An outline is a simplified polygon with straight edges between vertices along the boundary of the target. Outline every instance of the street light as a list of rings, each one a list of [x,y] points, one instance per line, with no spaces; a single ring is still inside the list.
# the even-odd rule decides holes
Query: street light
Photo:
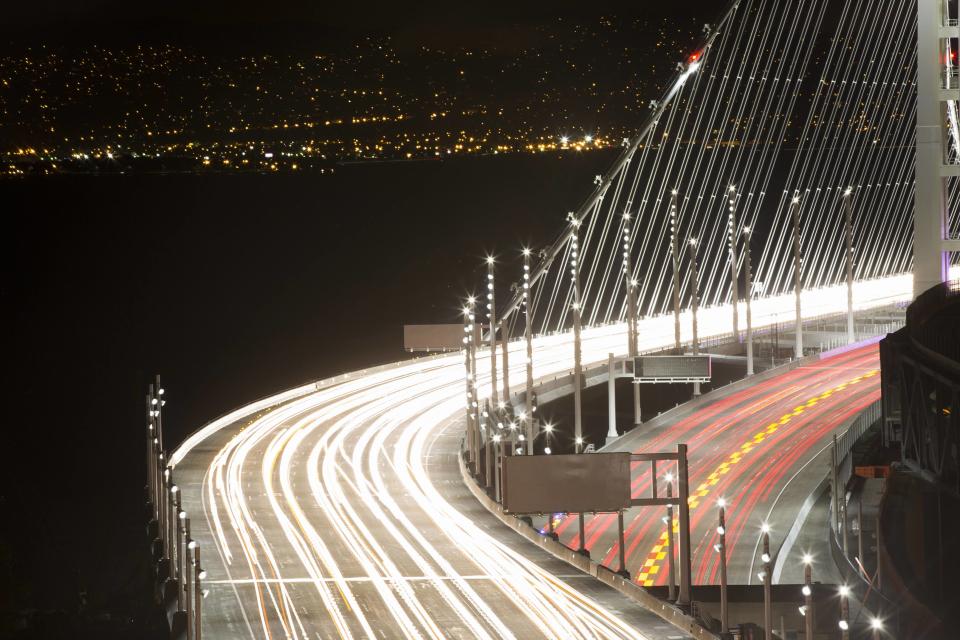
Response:
[[[717,532],[719,536],[718,550],[720,557],[720,565],[721,631],[726,634],[729,628],[728,607],[727,574],[725,535],[725,511],[726,501],[722,498],[718,500],[718,521]]]
[[[746,323],[747,327],[746,331],[747,373],[748,376],[753,375],[754,371],[753,352],[753,336],[751,303],[753,290],[751,245],[752,231],[751,226],[745,226],[743,230],[744,236],[745,281],[746,287]]]
[[[841,585],[839,589],[841,614],[838,625],[842,632],[841,636],[842,640],[849,640],[849,604],[848,599],[850,595],[850,588],[846,585]]]
[[[770,528],[767,523],[763,523],[761,528],[762,534],[762,551],[763,569],[762,573],[764,602],[764,620],[765,636],[766,640],[772,640],[772,603],[771,582],[770,551],[769,536]]]
[[[805,603],[803,607],[805,632],[805,640],[813,640],[813,630],[814,622],[813,618],[812,581],[812,557],[809,553],[805,553],[802,558],[804,566],[804,584],[802,588],[802,593],[805,599]]]
[[[795,329],[795,357],[798,359],[803,357],[801,298],[801,254],[799,206],[800,202],[799,196],[792,197],[790,209],[793,229],[793,248],[795,303],[796,308]]]
[[[691,267],[690,275],[692,296],[691,307],[692,305],[692,348],[694,357],[699,355],[698,326],[699,290],[698,279],[697,244],[697,239],[691,237],[689,240],[690,247]],[[693,388],[693,396],[700,396],[700,382],[695,382]]]
[[[674,558],[673,513],[673,505],[668,503],[667,508],[667,515],[666,519],[667,529],[668,586],[668,598],[670,602],[674,602],[676,597],[676,584]],[[666,491],[666,496],[668,499],[673,497],[673,476],[670,472],[665,475],[665,480],[667,484]]]
[[[882,620],[876,617],[872,617],[870,621],[870,627],[872,631],[872,636],[873,640],[880,640],[881,636],[881,632],[884,630],[884,626]]]

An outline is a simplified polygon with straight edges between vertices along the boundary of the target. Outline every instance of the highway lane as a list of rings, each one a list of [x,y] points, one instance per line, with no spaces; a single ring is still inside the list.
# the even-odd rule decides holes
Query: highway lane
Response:
[[[482,512],[455,475],[455,456],[463,430],[463,360],[459,353],[345,375],[252,404],[210,424],[192,436],[173,454],[174,473],[208,572],[204,624],[207,638],[459,637],[675,637],[678,633],[610,590],[543,555]],[[537,379],[568,373],[573,356],[569,333],[536,338],[534,372]],[[610,352],[623,355],[626,343],[623,324],[584,329],[584,363],[602,363]],[[642,320],[640,349],[663,347],[673,341],[673,319],[666,316]],[[865,283],[858,305],[883,304],[902,295],[908,283]],[[703,337],[724,333],[729,320],[729,307],[704,308],[699,320]],[[792,299],[758,301],[754,308],[758,325],[775,318]],[[837,297],[819,292],[807,307],[811,315],[835,311]],[[512,380],[522,381],[524,344],[511,343]],[[489,393],[487,354],[481,351],[478,364],[480,396]],[[684,313],[684,334],[691,325]]]
[[[647,431],[634,431],[607,450],[656,451],[673,449],[678,442],[687,442],[690,471],[691,544],[694,584],[717,583],[720,557],[713,548],[717,541],[717,500],[726,501],[727,521],[728,575],[731,584],[756,583],[760,564],[758,543],[762,522],[771,525],[771,548],[776,551],[800,508],[800,503],[819,481],[815,474],[799,475],[809,461],[828,446],[837,427],[880,397],[878,346],[870,345],[781,374],[711,403],[672,424]],[[627,514],[626,543],[627,566],[636,581],[647,586],[667,584],[665,553],[666,527],[662,521],[666,510],[635,508]],[[609,514],[589,518],[586,527],[587,548],[608,566],[615,564],[619,549],[615,536],[615,518]],[[566,545],[574,547],[580,542],[575,517],[560,522],[558,529]],[[649,472],[634,477],[634,496],[650,495]],[[661,483],[673,469],[665,464],[659,471]],[[806,550],[793,549],[797,563]],[[792,478],[790,495],[780,493]]]
[[[192,532],[203,548],[210,592],[203,626],[207,637],[307,638],[370,637],[470,637],[665,638],[678,633],[616,592],[538,551],[483,511],[458,479],[456,457],[462,430],[462,364],[459,356],[417,362],[351,380],[256,413],[212,433],[176,466],[175,475],[183,490],[186,511],[193,515]]]

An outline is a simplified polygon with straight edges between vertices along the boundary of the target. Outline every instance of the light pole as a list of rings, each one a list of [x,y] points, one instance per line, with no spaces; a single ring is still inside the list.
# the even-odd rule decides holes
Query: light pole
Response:
[[[194,559],[194,621],[195,625],[194,632],[194,640],[201,640],[202,630],[202,600],[204,596],[201,581],[206,578],[206,572],[201,568],[199,543],[197,543],[193,550]]]
[[[473,403],[475,399],[474,392],[474,382],[471,372],[471,354],[473,342],[473,316],[472,303],[468,302],[463,308],[464,336],[462,340],[464,347],[465,384],[466,406],[466,432],[465,436],[467,444],[468,458],[471,465],[476,463],[476,455],[474,435],[475,426],[473,421],[474,411]]]
[[[838,625],[841,630],[841,636],[842,640],[849,640],[849,604],[848,599],[851,591],[847,585],[841,585],[839,590],[840,600],[840,610],[841,608],[840,618]]]
[[[796,195],[792,198],[790,207],[793,231],[793,248],[795,303],[796,310],[795,331],[796,336],[795,343],[795,357],[799,359],[803,357],[801,301],[801,251],[799,211],[800,207],[800,198]]]
[[[870,619],[870,626],[872,633],[872,640],[881,640],[881,633],[884,629],[883,623],[881,619],[875,617]]]
[[[493,455],[494,459],[493,465],[494,487],[494,499],[498,503],[502,502],[501,492],[500,471],[502,459],[501,454],[502,449],[501,444],[502,437],[500,433],[495,433],[492,438]]]
[[[608,353],[608,426],[607,441],[609,442],[618,437],[616,422],[615,367],[615,359],[613,353]]]
[[[754,375],[753,333],[752,322],[752,309],[751,304],[753,291],[751,249],[751,244],[752,232],[751,227],[745,225],[744,230],[745,253],[744,254],[745,262],[746,294],[746,318],[747,332],[746,336],[747,368],[747,376]]]
[[[503,402],[508,406],[510,405],[509,378],[509,357],[508,353],[509,333],[508,325],[505,318],[500,321],[502,358]]]
[[[845,264],[847,291],[847,324],[848,344],[855,342],[855,337],[853,303],[853,257],[853,231],[852,208],[852,188],[848,187],[843,194],[844,200],[844,227],[845,249]]]
[[[633,276],[633,269],[630,255],[631,217],[629,213],[623,213],[623,241],[622,246],[623,268],[627,298],[628,356],[632,359],[638,355],[638,332],[639,326],[638,319],[637,282]],[[642,423],[639,385],[633,385],[634,407],[634,425],[638,426]]]
[[[499,403],[498,396],[498,385],[496,355],[496,336],[497,332],[494,269],[495,259],[491,256],[486,257],[487,269],[487,314],[490,333],[489,338],[491,377],[491,392],[490,396],[493,408],[496,409]]]
[[[738,235],[736,213],[736,203],[737,193],[735,185],[731,185],[728,190],[728,209],[729,245],[731,276],[731,298],[733,322],[733,333],[735,342],[739,342],[738,307],[738,283],[737,260],[737,247]]]
[[[804,554],[803,558],[804,570],[804,584],[802,588],[802,593],[805,599],[803,608],[805,635],[805,640],[813,640],[814,618],[812,592],[812,556],[809,554]]]
[[[771,569],[770,564],[771,559],[769,541],[769,526],[765,522],[762,526],[762,552],[761,559],[763,563],[763,568],[761,576],[763,581],[764,609],[764,622],[765,636],[766,640],[772,640],[773,636],[772,617]]]
[[[720,563],[721,632],[726,633],[729,628],[728,605],[727,570],[725,536],[726,532],[725,527],[725,499],[718,499],[718,521],[717,532],[720,540],[714,549],[719,553]]]
[[[680,282],[677,219],[677,189],[671,190],[670,207],[670,242],[673,276],[673,292],[672,297],[674,317],[675,349],[679,353],[681,346],[680,301]]]
[[[667,515],[665,519],[667,526],[668,592],[668,598],[671,602],[675,600],[676,596],[676,575],[674,555],[673,514],[673,504],[667,504]],[[668,499],[673,497],[673,475],[668,473],[665,478],[667,484],[666,491],[666,496]]]
[[[184,523],[187,516],[186,512],[181,510],[178,498],[177,510],[176,529],[176,554],[178,611],[184,611],[184,542],[185,534]]]
[[[183,582],[184,598],[185,603],[187,640],[193,640],[195,627],[193,621],[195,600],[193,591],[195,586],[193,572],[194,568],[192,558],[188,557],[185,560],[185,566]],[[190,538],[189,531],[189,518],[185,522],[185,529],[186,555],[192,556],[192,553],[196,546],[196,542]]]
[[[581,453],[583,441],[582,424],[582,388],[583,378],[582,373],[581,328],[581,310],[579,268],[579,249],[577,232],[579,225],[579,221],[571,215],[570,256],[570,269],[573,288],[573,302],[572,306],[574,327],[574,392],[575,414],[575,431],[576,453]]]
[[[694,357],[699,355],[698,328],[699,291],[698,282],[697,241],[695,238],[690,238],[691,269],[690,274],[692,301],[691,299],[692,317],[692,348]],[[695,382],[693,388],[693,394],[695,397],[701,395],[700,382]]]
[[[522,296],[524,313],[524,334],[526,345],[526,383],[525,390],[527,454],[531,456],[534,452],[534,415],[533,392],[533,361],[532,322],[530,306],[531,283],[530,278],[530,266],[531,249],[523,249],[523,292]]]

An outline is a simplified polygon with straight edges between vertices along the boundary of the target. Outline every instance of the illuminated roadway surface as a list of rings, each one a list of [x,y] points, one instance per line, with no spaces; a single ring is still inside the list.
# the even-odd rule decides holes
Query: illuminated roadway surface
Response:
[[[880,397],[879,355],[877,345],[870,345],[798,368],[719,399],[664,427],[631,432],[606,450],[657,451],[673,449],[678,442],[687,442],[690,473],[691,547],[693,584],[718,584],[719,565],[717,523],[717,499],[725,499],[729,583],[736,584],[757,583],[756,574],[762,566],[757,545],[763,521],[771,525],[771,551],[775,553],[806,498],[823,478],[824,473],[803,473],[808,462],[831,444],[835,430]],[[667,584],[664,508],[634,508],[625,516],[627,567],[636,581],[646,586]],[[586,520],[586,539],[594,557],[612,567],[618,555],[615,516],[601,515]],[[566,518],[558,527],[563,542],[575,548],[580,540],[575,518]],[[650,495],[649,463],[634,474],[634,497]],[[795,566],[800,564],[805,549],[796,548],[791,551]],[[675,470],[663,465],[658,474],[662,484],[666,473]],[[825,534],[820,560],[828,563]]]
[[[463,432],[464,370],[460,354],[383,367],[311,385],[253,404],[209,424],[187,440],[171,457],[195,538],[200,542],[210,595],[204,602],[204,638],[475,637],[557,638],[606,637],[675,638],[684,636],[618,593],[548,557],[485,512],[461,483],[455,458]],[[569,334],[538,337],[535,350],[535,376],[539,378],[568,372],[573,355]],[[584,363],[604,362],[608,352],[623,353],[626,341],[623,324],[584,330]],[[858,304],[882,304],[909,295],[909,278],[857,284]],[[671,343],[674,334],[670,316],[641,321],[641,350]],[[692,424],[686,438],[694,450],[694,478],[728,454],[719,448],[711,455]],[[812,315],[835,312],[843,306],[838,291],[810,292],[805,308]],[[701,336],[723,333],[729,324],[730,308],[718,307],[700,313]],[[756,301],[753,314],[759,326],[792,307],[792,297]],[[523,380],[522,342],[511,343],[511,380]],[[727,477],[749,485],[741,470],[762,473],[752,457]],[[490,371],[486,354],[480,353],[478,372]],[[852,370],[835,376],[837,385],[851,377]],[[731,515],[747,513],[736,501]],[[663,440],[672,447],[680,432]],[[481,395],[490,381],[479,378]]]
[[[198,444],[175,471],[191,516],[193,537],[200,541],[210,594],[204,602],[204,638],[473,637],[563,637],[678,638],[684,636],[619,593],[539,551],[487,514],[461,482],[456,459],[462,427],[462,368],[460,357],[446,357],[407,365],[340,384],[224,427]]]

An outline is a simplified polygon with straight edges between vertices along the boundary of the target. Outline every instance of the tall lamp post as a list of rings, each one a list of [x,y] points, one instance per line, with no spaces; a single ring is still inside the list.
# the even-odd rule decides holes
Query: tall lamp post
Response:
[[[631,224],[631,217],[629,213],[623,213],[623,240],[622,245],[623,269],[627,298],[628,356],[632,359],[638,355],[638,332],[639,328],[638,317],[637,282],[633,275],[633,270],[630,252]],[[634,425],[638,426],[642,423],[639,385],[632,385],[634,400]]]
[[[753,292],[751,248],[752,231],[750,226],[744,226],[745,259],[746,299],[746,330],[747,376],[754,375],[753,333],[752,320],[752,311],[751,304]]]
[[[809,554],[804,554],[803,558],[804,570],[804,584],[802,588],[802,593],[805,599],[802,612],[804,616],[805,640],[813,640],[814,618],[812,591],[812,556]]]
[[[801,307],[801,250],[799,210],[800,206],[800,198],[796,195],[792,198],[790,207],[793,232],[793,255],[795,299],[795,311],[796,315],[795,322],[795,358],[803,358],[802,320]]]
[[[667,543],[668,561],[667,565],[668,571],[668,600],[672,602],[676,600],[676,574],[675,563],[673,522],[674,520],[672,504],[668,504],[665,520],[667,527]],[[668,473],[665,478],[667,484],[666,489],[666,496],[668,499],[673,497],[673,475]]]
[[[733,333],[735,342],[739,342],[738,307],[738,285],[737,256],[738,228],[737,230],[736,207],[737,190],[735,186],[731,185],[728,190],[728,226],[730,263],[731,273],[731,306],[732,304]]]
[[[845,250],[845,264],[847,292],[847,335],[849,344],[855,343],[855,335],[853,305],[853,283],[854,279],[853,250],[852,188],[848,187],[843,194],[844,200],[844,228]]]
[[[473,303],[469,301],[463,308],[464,334],[463,340],[464,348],[466,411],[466,437],[468,459],[471,465],[476,465],[477,455],[475,444],[474,403],[476,399],[474,381],[471,370],[471,362],[474,336],[473,321],[474,316],[473,309]]]
[[[762,526],[762,552],[761,559],[763,563],[763,567],[761,576],[763,581],[764,609],[764,622],[765,636],[766,640],[773,640],[772,613],[771,562],[769,539],[769,533],[770,529],[768,524],[764,523]]]
[[[680,281],[679,258],[677,220],[677,189],[671,190],[670,207],[670,244],[673,278],[673,287],[672,298],[674,318],[675,348],[679,354],[681,346],[680,301]]]
[[[491,377],[491,392],[490,396],[493,408],[496,409],[499,403],[498,398],[498,384],[496,354],[497,332],[495,290],[494,270],[495,260],[493,256],[486,257],[487,269],[487,314],[490,333],[489,338]]]
[[[582,328],[581,323],[581,309],[579,269],[580,261],[579,256],[578,233],[579,221],[571,215],[570,220],[571,225],[570,246],[570,270],[573,289],[573,301],[572,305],[574,328],[574,391],[575,413],[575,433],[576,453],[581,453],[583,443],[582,420],[582,385],[583,381],[582,366],[581,337]]]
[[[846,585],[841,585],[839,589],[840,601],[840,618],[838,625],[841,630],[841,636],[842,640],[849,640],[849,604],[848,600],[850,595],[850,588]]]
[[[725,500],[721,498],[718,502],[718,521],[717,532],[720,540],[714,549],[719,553],[720,563],[721,633],[726,633],[729,628],[728,605],[727,570],[725,536],[725,508],[726,504]]]
[[[523,291],[522,295],[524,315],[524,335],[526,346],[526,368],[525,395],[526,413],[525,418],[527,449],[527,454],[531,456],[534,452],[534,416],[533,393],[533,348],[532,337],[531,298],[530,266],[531,251],[528,247],[523,252]]]
[[[699,290],[698,280],[697,241],[694,237],[689,239],[690,246],[691,264],[690,276],[692,300],[691,299],[692,317],[692,349],[694,357],[699,355],[698,326]],[[699,382],[694,382],[693,391],[693,396],[699,396],[701,393]]]

